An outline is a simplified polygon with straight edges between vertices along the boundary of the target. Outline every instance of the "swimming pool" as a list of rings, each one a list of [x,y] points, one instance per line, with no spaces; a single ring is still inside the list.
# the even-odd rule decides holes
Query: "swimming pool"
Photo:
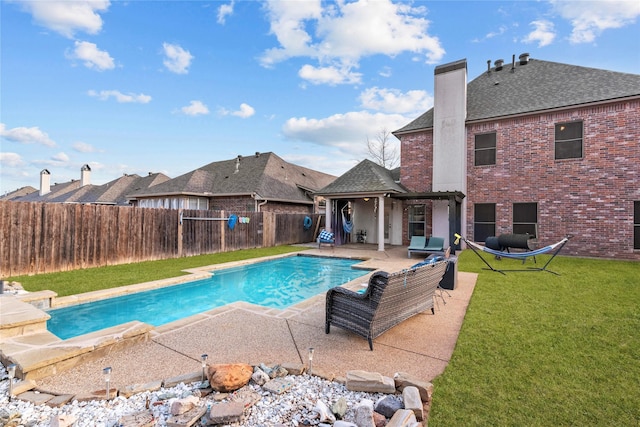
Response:
[[[282,309],[367,274],[367,270],[351,268],[362,260],[305,256],[291,256],[213,271],[210,278],[195,281],[63,308],[48,310],[51,318],[47,323],[47,329],[62,340],[135,320],[158,326],[235,302],[243,301],[267,307]]]

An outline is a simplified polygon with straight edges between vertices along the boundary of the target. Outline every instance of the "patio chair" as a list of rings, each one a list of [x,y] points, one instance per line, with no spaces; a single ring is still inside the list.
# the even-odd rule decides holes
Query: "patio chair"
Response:
[[[326,298],[326,308],[325,333],[329,334],[331,325],[354,333],[368,340],[370,350],[373,350],[373,339],[405,320],[429,309],[434,314],[434,300],[435,292],[444,274],[447,264],[446,260],[434,263],[426,264],[393,273],[381,271],[372,274],[365,292],[360,293],[341,287],[335,287],[327,291]]]
[[[335,245],[335,237],[334,233],[326,231],[325,229],[322,229],[317,238],[318,248],[320,248],[322,244],[331,245],[331,246]]]
[[[412,251],[421,251],[426,245],[427,238],[424,236],[412,236],[411,239],[408,249],[408,256],[410,259]]]
[[[411,258],[412,253],[440,253],[444,252],[444,238],[431,236],[420,248],[420,240],[416,239],[416,245],[414,245],[414,238],[418,237],[422,237],[423,240],[427,238],[420,236],[412,236],[412,240],[410,245],[408,249],[408,257]]]

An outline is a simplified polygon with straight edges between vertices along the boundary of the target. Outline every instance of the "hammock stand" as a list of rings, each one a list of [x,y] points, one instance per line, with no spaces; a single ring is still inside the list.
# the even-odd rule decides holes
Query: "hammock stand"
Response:
[[[568,241],[569,237],[564,238],[558,242],[536,250],[514,253],[496,250],[478,244],[467,239],[456,233],[455,235],[456,239],[454,244],[458,244],[461,238],[488,267],[483,269],[494,271],[506,275],[505,271],[517,272],[534,271],[545,271],[556,275],[560,274],[546,268]],[[529,267],[526,269],[495,269],[479,252],[485,252],[493,255],[497,257],[501,257],[517,259],[525,260],[529,257],[544,254],[553,251],[550,259],[541,267]]]

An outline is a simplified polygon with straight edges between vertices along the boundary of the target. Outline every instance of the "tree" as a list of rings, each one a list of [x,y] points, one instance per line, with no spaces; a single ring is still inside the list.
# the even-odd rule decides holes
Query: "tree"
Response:
[[[378,164],[388,169],[392,169],[398,166],[400,162],[398,148],[395,142],[396,138],[385,128],[382,128],[378,133],[374,142],[367,137],[367,145],[370,158]]]

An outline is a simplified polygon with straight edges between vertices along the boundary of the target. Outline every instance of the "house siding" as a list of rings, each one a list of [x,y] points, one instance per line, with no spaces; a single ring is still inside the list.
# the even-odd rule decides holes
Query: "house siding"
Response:
[[[569,235],[573,236],[563,253],[581,256],[612,257],[623,259],[640,259],[640,251],[633,249],[633,202],[640,200],[640,100],[633,100],[471,124],[467,124],[467,181],[466,208],[467,226],[464,234],[473,241],[474,203],[496,203],[496,234],[510,233],[512,229],[512,203],[538,203],[538,243],[549,244]],[[411,191],[430,191],[429,153],[432,146],[432,131],[424,131],[401,136],[402,158],[402,183]],[[555,124],[570,121],[583,121],[583,158],[554,160]],[[474,166],[474,147],[476,134],[496,131],[496,165]],[[406,235],[407,222],[405,217],[403,229]]]

